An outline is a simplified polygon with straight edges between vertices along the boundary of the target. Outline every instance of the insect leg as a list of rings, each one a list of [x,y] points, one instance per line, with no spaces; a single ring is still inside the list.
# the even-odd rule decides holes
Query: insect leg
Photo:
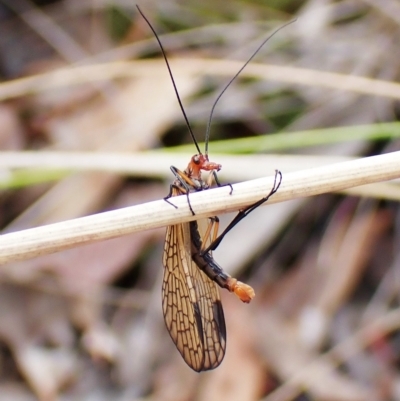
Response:
[[[169,203],[171,205],[175,208],[177,209],[178,207],[168,200],[172,197],[177,195],[174,195],[174,190],[176,190],[180,192],[182,192],[182,188],[181,188],[176,185],[172,184],[170,186],[170,191],[167,196],[163,198],[165,202]]]
[[[213,229],[214,227],[212,238],[212,242],[214,242],[218,236],[219,224],[219,219],[216,215],[213,219]]]
[[[231,184],[229,183],[225,184],[221,184],[219,180],[216,172],[214,171],[213,170],[213,175],[215,182],[219,188],[220,187],[229,186],[230,188],[230,196],[233,192],[233,188]]]
[[[170,186],[170,190],[169,194],[165,197],[163,198],[165,202],[166,202],[172,206],[176,209],[178,208],[177,206],[170,201],[169,200],[172,196],[173,198],[174,189],[178,191],[177,195],[181,195],[186,194],[188,205],[191,212],[194,217],[195,213],[192,208],[189,197],[189,189],[185,188],[186,187],[181,187],[175,184],[171,184]]]
[[[244,209],[238,212],[238,213],[226,228],[205,250],[201,252],[203,255],[207,253],[216,249],[219,245],[227,233],[243,219],[250,213],[267,201],[272,195],[276,193],[280,186],[282,181],[282,174],[279,170],[275,170],[275,176],[274,183],[272,188],[268,195],[262,198],[258,201]]]
[[[195,215],[191,205],[189,197],[190,189],[199,190],[199,186],[185,174],[185,173],[173,166],[170,167],[170,168],[176,179],[179,185],[174,183],[170,185],[170,190],[169,194],[162,199],[177,209],[177,206],[172,203],[169,199],[174,196],[178,195],[186,194],[187,198],[188,205],[192,215]],[[174,195],[174,188],[178,192]]]
[[[201,254],[206,249],[207,243],[211,243],[214,242],[218,235],[219,223],[219,218],[216,216],[209,218],[210,222],[209,223],[206,231],[204,235],[201,239]]]

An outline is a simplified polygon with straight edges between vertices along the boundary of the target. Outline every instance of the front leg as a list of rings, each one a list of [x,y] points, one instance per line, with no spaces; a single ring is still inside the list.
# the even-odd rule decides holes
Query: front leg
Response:
[[[219,180],[217,173],[214,171],[212,171],[212,176],[214,180],[218,187],[230,186],[230,196],[233,192],[233,188],[231,184],[229,183],[225,184],[221,184],[221,182]],[[210,184],[209,184],[210,186],[212,185]]]
[[[175,182],[170,185],[170,190],[169,194],[165,197],[163,199],[172,206],[177,209],[177,206],[172,203],[169,199],[174,196],[186,194],[189,208],[194,217],[195,213],[191,205],[189,197],[190,189],[199,190],[199,184],[194,181],[183,172],[172,165],[170,168],[175,177]]]

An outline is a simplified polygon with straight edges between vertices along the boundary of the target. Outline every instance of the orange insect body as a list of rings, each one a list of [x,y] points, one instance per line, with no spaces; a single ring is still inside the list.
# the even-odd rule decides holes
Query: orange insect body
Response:
[[[201,172],[202,170],[207,171],[219,171],[222,167],[221,165],[213,162],[209,162],[208,155],[198,154],[192,157],[187,167],[184,172],[190,179],[197,182],[202,183]]]
[[[279,188],[282,177],[280,172],[276,171],[274,184],[268,195],[252,205],[239,212],[221,235],[217,237],[218,217],[202,219],[167,227],[163,259],[164,275],[162,291],[164,320],[171,337],[186,363],[193,369],[199,372],[216,368],[222,361],[225,354],[226,344],[226,330],[223,310],[217,285],[235,293],[242,302],[248,303],[254,298],[255,293],[252,287],[237,280],[226,273],[212,257],[212,252],[219,244],[229,230],[252,211],[270,198]],[[208,189],[211,183],[214,170],[220,171],[221,165],[210,162],[202,154],[193,156],[186,170],[183,172],[174,167],[170,167],[177,178],[171,186],[168,198],[184,194],[188,196],[190,192]],[[201,176],[201,170],[210,171],[209,183],[204,182]],[[198,160],[203,160],[206,166],[203,170]],[[189,206],[191,210],[190,202],[188,197]]]
[[[223,360],[226,348],[226,331],[224,315],[217,284],[221,287],[233,292],[244,302],[250,302],[254,295],[254,290],[249,286],[226,274],[213,258],[210,252],[202,253],[202,249],[212,241],[211,234],[202,237],[201,231],[210,233],[211,230],[200,228],[208,219],[201,220],[170,226],[167,229],[163,260],[164,269],[164,277],[162,290],[163,310],[166,325],[172,339],[187,364],[197,372],[216,368]],[[172,196],[185,194],[186,189],[178,178],[174,183],[171,190]],[[198,174],[196,181],[201,190],[209,187]],[[185,182],[191,182],[193,177],[186,175]],[[195,155],[184,173],[188,173]],[[211,224],[214,219],[209,219]]]

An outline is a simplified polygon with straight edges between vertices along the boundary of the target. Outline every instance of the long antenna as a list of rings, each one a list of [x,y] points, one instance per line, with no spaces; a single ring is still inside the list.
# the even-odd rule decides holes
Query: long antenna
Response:
[[[138,5],[136,5],[137,9],[152,31],[160,47],[163,56],[167,66],[168,70],[173,86],[177,99],[185,120],[187,126],[189,130],[190,134],[199,154],[202,154],[196,139],[193,132],[187,116],[185,111],[180,97],[177,88],[167,57],[165,51],[159,38],[155,30],[149,21],[140,9]]]
[[[297,20],[295,19],[283,25],[277,29],[263,41],[253,53],[251,56],[233,77],[229,81],[218,96],[215,101],[212,107],[207,125],[206,133],[205,138],[205,154],[208,155],[208,146],[211,124],[211,123],[215,107],[222,96],[231,84],[238,76],[251,61],[264,45],[270,39],[283,28],[295,22]]]

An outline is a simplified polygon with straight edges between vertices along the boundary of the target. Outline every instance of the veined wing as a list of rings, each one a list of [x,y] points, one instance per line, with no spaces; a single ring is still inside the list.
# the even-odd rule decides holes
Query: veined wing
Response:
[[[167,230],[163,259],[164,277],[162,290],[163,298],[163,312],[166,325],[173,341],[187,364],[196,371],[202,371],[216,368],[222,361],[225,353],[226,343],[226,332],[224,316],[217,285],[195,265],[191,257],[191,250],[189,223],[168,226]]]

